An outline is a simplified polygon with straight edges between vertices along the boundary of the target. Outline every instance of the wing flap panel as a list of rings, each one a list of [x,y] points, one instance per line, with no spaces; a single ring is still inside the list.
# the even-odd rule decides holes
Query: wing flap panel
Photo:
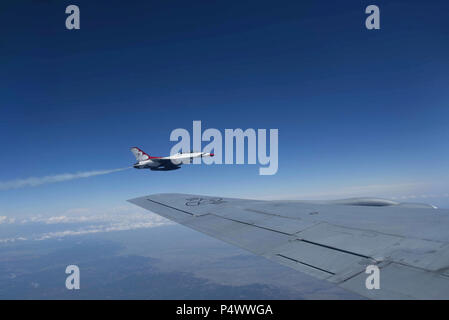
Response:
[[[224,241],[245,249],[259,255],[269,252],[279,246],[288,242],[289,238],[287,235],[277,232],[236,221],[227,219],[222,217],[211,214],[197,217],[183,224],[189,227],[208,234]]]
[[[340,284],[341,287],[357,293],[369,298],[376,299],[449,299],[449,277],[439,274],[412,267],[394,263],[390,263],[380,269],[380,289],[366,289],[365,282],[368,276],[366,273],[362,273]]]
[[[347,252],[342,251],[301,240],[290,241],[290,242],[282,247],[276,248],[275,255],[297,262],[297,263],[311,267],[321,271],[327,273],[326,279],[332,282],[340,282],[366,269],[366,266],[374,263],[371,259]]]

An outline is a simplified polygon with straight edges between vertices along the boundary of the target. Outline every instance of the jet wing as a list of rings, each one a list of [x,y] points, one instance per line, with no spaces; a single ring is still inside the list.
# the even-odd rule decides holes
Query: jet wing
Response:
[[[167,170],[175,169],[179,168],[179,165],[174,164],[171,160],[170,158],[159,158],[155,159],[151,159],[153,162],[158,163],[159,166],[155,168],[152,168],[152,170],[169,169]]]
[[[249,200],[182,194],[156,194],[129,200],[130,202],[183,225],[242,248],[276,262],[321,279],[326,280],[348,290],[373,299],[449,299],[449,210],[378,203],[372,206],[365,202],[358,203],[287,201],[267,201]],[[376,265],[380,270],[380,289],[367,289],[365,283],[369,274],[365,273],[367,265]]]

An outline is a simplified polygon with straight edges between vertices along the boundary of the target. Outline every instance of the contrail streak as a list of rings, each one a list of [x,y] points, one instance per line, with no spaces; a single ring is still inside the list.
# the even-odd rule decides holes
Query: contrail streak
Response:
[[[125,170],[131,167],[127,167],[125,168],[121,168],[109,170],[102,170],[73,173],[60,174],[41,177],[32,177],[24,179],[19,179],[1,182],[0,180],[0,190],[6,190],[17,189],[27,187],[33,187],[41,185],[66,181],[82,178],[88,178],[93,176],[104,175]]]

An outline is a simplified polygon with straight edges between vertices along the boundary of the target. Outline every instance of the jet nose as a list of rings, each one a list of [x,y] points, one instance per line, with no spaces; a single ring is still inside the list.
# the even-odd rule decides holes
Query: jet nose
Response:
[[[212,157],[215,155],[212,153],[203,153],[202,152],[201,157],[208,157],[208,156]]]

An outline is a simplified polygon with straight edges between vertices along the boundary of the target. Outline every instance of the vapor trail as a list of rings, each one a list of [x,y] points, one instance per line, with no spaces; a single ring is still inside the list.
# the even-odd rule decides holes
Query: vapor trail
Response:
[[[0,180],[0,190],[6,190],[22,188],[27,187],[33,187],[45,184],[54,183],[72,180],[82,178],[88,178],[93,176],[104,175],[125,170],[131,167],[127,167],[125,168],[121,168],[109,170],[103,170],[91,171],[72,173],[53,175],[41,177],[32,177],[24,179],[19,179],[1,182]]]

